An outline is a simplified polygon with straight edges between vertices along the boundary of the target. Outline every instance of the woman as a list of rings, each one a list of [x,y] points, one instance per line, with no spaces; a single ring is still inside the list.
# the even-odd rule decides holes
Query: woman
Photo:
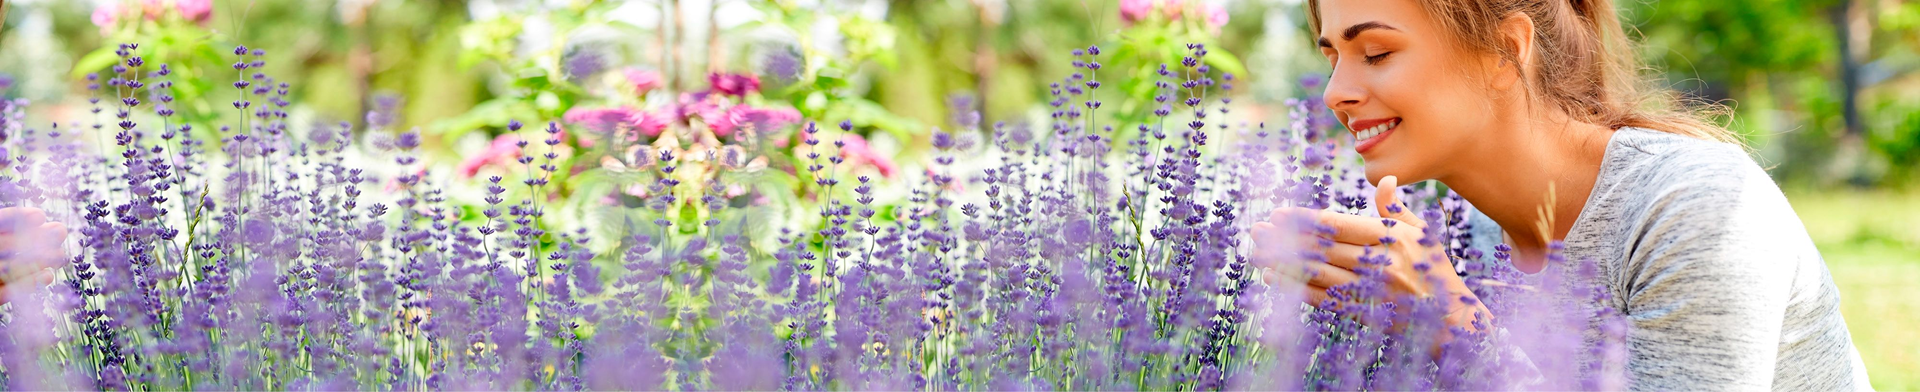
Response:
[[[1549,242],[1564,239],[1567,260],[1595,260],[1617,308],[1629,321],[1627,374],[1633,390],[1846,390],[1870,388],[1838,308],[1840,297],[1815,247],[1779,189],[1726,131],[1674,106],[1668,92],[1640,89],[1635,62],[1610,0],[1308,0],[1319,49],[1333,67],[1324,100],[1355,135],[1369,180],[1378,184],[1381,215],[1404,224],[1389,224],[1379,218],[1318,212],[1318,222],[1333,228],[1332,247],[1315,247],[1329,261],[1309,264],[1309,292],[1323,299],[1326,288],[1356,280],[1357,256],[1384,237],[1418,238],[1420,220],[1398,206],[1392,191],[1400,181],[1437,180],[1449,186],[1500,225],[1509,229],[1507,242],[1518,250],[1514,266],[1528,274],[1555,267],[1543,261]],[[1400,293],[1453,297],[1448,323],[1465,328],[1484,309],[1451,269],[1433,268],[1426,278],[1412,264],[1443,253],[1408,240],[1388,244],[1390,284]],[[1271,239],[1277,227],[1264,221],[1253,228],[1257,244],[1264,253],[1281,252]]]

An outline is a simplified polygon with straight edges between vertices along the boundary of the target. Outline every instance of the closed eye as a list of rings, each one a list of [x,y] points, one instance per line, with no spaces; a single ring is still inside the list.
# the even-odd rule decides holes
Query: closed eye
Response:
[[[1364,62],[1369,65],[1376,65],[1380,62],[1384,60],[1388,56],[1394,52],[1384,52],[1376,55],[1366,56],[1365,55]]]

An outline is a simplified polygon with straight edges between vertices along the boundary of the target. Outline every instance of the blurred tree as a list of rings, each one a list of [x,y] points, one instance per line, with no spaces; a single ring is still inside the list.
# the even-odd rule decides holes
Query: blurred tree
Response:
[[[1638,28],[1649,64],[1667,72],[1667,80],[1693,98],[1712,101],[1732,100],[1738,113],[1730,125],[1760,149],[1763,158],[1772,162],[1775,174],[1789,181],[1824,183],[1843,180],[1863,185],[1877,183],[1885,165],[1869,161],[1868,136],[1874,129],[1897,127],[1905,117],[1862,111],[1894,108],[1881,102],[1902,97],[1874,96],[1873,92],[1901,79],[1912,68],[1899,66],[1916,46],[1904,17],[1915,5],[1873,0],[1737,0],[1669,0],[1654,2],[1628,2],[1623,9],[1630,23]],[[1907,154],[1900,149],[1875,149],[1882,154]],[[1882,160],[1903,161],[1905,157],[1881,156]]]

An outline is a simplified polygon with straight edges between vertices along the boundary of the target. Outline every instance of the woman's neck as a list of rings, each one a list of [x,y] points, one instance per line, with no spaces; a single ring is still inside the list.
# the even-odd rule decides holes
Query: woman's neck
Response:
[[[1483,150],[1463,157],[1453,174],[1439,179],[1506,230],[1516,251],[1514,263],[1517,268],[1530,273],[1543,270],[1547,244],[1556,239],[1564,239],[1571,230],[1595,185],[1613,130],[1607,127],[1575,121],[1559,116],[1561,120],[1525,119],[1498,129],[1488,129],[1486,142],[1476,144]]]

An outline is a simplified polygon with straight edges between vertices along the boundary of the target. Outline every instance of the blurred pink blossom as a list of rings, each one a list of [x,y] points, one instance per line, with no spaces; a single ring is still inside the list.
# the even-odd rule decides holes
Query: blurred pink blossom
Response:
[[[143,15],[146,20],[157,20],[164,15],[167,10],[168,1],[164,0],[142,0],[141,10]]]
[[[730,134],[742,124],[746,122],[744,117],[746,111],[751,110],[744,105],[737,105],[716,116],[711,117],[703,116],[703,120],[708,124],[715,137],[725,137]]]
[[[592,109],[580,108],[571,109],[562,117],[565,122],[581,126],[596,132],[606,132],[616,130],[622,124],[632,124],[636,114],[641,112],[631,108],[621,107],[619,108],[596,108]]]
[[[213,8],[210,0],[142,0],[142,13],[147,20],[158,20],[166,15],[168,11],[178,11],[181,17],[191,22],[198,23],[204,23],[210,18]]]
[[[845,144],[840,149],[841,157],[854,166],[869,165],[875,168],[885,178],[892,178],[898,173],[898,166],[889,158],[871,149],[867,141],[859,135],[850,133],[844,135],[841,140]]]
[[[177,9],[185,19],[197,23],[204,23],[210,20],[213,9],[212,0],[175,0],[174,4]]]
[[[672,113],[656,113],[627,107],[617,108],[577,108],[569,110],[562,118],[566,122],[599,133],[621,131],[623,125],[629,133],[623,135],[630,141],[639,140],[639,136],[657,137],[678,118]],[[590,147],[593,140],[583,139],[579,141],[583,147]]]
[[[115,24],[120,12],[118,3],[106,3],[96,7],[91,16],[92,23],[101,28],[103,35],[107,34],[110,28]]]
[[[760,82],[756,74],[734,74],[712,73],[708,77],[711,89],[722,94],[734,96],[743,96],[750,93],[757,92],[760,88]]]
[[[797,110],[790,108],[772,108],[768,109],[752,108],[745,105],[735,105],[727,110],[725,114],[709,121],[715,136],[724,137],[731,134],[742,126],[748,124],[753,124],[758,132],[768,132],[774,129],[799,122],[801,117]]]
[[[1206,23],[1209,27],[1218,28],[1225,26],[1229,20],[1229,14],[1222,4],[1215,2],[1206,4]]]
[[[694,117],[699,117],[710,123],[716,119],[723,117],[726,113],[726,108],[721,106],[722,101],[710,94],[698,93],[687,93],[681,95],[678,103],[674,109],[675,114],[682,120]]]
[[[1176,19],[1180,18],[1185,7],[1184,0],[1164,0],[1161,10],[1170,19]]]
[[[519,156],[521,149],[517,145],[520,140],[518,135],[509,133],[497,136],[488,148],[477,154],[467,156],[459,165],[457,169],[462,178],[470,178],[476,175],[483,167],[510,164]]]
[[[763,132],[771,131],[789,125],[796,124],[802,121],[802,116],[796,109],[788,107],[777,107],[773,108],[754,109],[746,114],[745,119]]]
[[[1154,5],[1154,0],[1121,0],[1119,7],[1121,16],[1126,23],[1134,23],[1143,20],[1149,16],[1153,9]]]
[[[644,112],[635,112],[629,120],[635,130],[649,137],[657,137],[669,126],[675,121],[675,116],[668,113]]]
[[[627,82],[633,89],[635,94],[644,96],[648,92],[661,86],[663,81],[662,77],[659,73],[654,71],[635,68],[628,68],[622,71]]]

